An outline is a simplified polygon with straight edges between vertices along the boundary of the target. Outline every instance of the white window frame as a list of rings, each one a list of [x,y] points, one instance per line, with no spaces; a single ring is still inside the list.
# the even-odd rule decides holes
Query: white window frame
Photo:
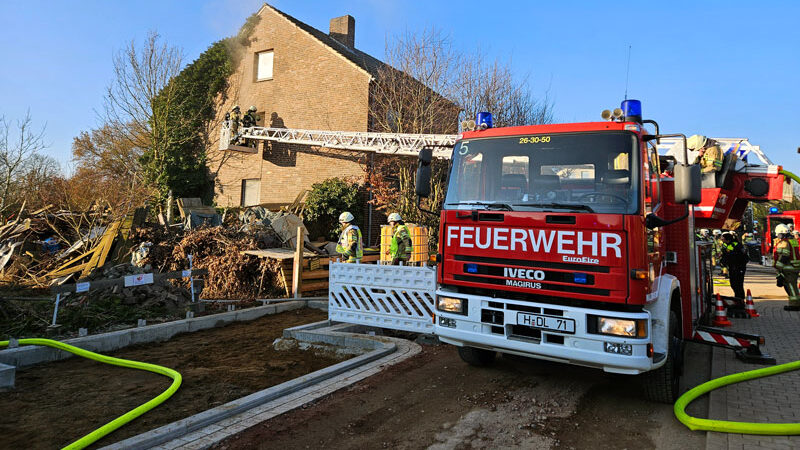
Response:
[[[256,81],[261,81],[272,80],[274,75],[274,51],[271,49],[255,53],[255,75]],[[269,71],[268,76],[262,76],[261,69],[262,69],[261,58],[266,55],[269,55],[269,62],[268,67]],[[267,69],[266,62],[264,67],[265,71]]]

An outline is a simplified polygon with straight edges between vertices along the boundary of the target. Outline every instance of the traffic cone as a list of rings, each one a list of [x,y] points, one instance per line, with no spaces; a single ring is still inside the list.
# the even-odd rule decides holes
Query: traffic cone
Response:
[[[723,304],[721,297],[718,292],[716,295],[716,307],[715,316],[711,324],[716,327],[727,327],[732,325],[727,316],[726,310]]]
[[[760,317],[760,314],[758,314],[754,306],[754,304],[750,290],[748,289],[747,291],[745,308],[745,312],[752,318],[756,317]]]

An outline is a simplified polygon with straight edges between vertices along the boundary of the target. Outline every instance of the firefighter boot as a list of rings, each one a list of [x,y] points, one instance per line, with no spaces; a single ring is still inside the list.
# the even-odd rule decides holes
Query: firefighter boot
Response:
[[[800,296],[797,285],[798,273],[794,271],[783,270],[782,272],[784,276],[784,287],[788,295],[789,305],[784,306],[784,310],[791,311],[800,311]]]

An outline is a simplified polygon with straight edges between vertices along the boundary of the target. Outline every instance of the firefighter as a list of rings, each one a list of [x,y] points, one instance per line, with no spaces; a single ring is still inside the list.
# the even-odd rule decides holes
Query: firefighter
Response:
[[[388,222],[392,228],[392,235],[389,249],[387,253],[392,257],[392,265],[400,265],[401,262],[407,264],[410,259],[413,247],[409,229],[405,224],[401,217],[398,213],[393,213],[388,216]]]
[[[241,115],[240,107],[236,104],[231,111],[229,116],[230,120],[231,137],[234,141],[238,137],[239,125],[240,125]]]
[[[800,296],[798,293],[797,280],[800,269],[800,245],[796,239],[791,235],[787,226],[783,224],[778,224],[774,230],[778,238],[774,246],[773,265],[778,271],[778,285],[782,284],[788,295],[788,305],[783,307],[785,310],[792,311],[800,310]]]
[[[256,125],[260,118],[256,113],[258,109],[254,105],[249,108],[247,113],[244,116],[242,120],[242,126],[245,128],[257,126]]]
[[[704,136],[700,135],[692,135],[687,141],[687,146],[689,150],[695,151],[699,151],[695,164],[700,163],[702,173],[716,172],[721,170],[723,162],[723,155],[722,151],[715,141]]]
[[[363,244],[361,231],[357,226],[353,224],[354,216],[349,212],[344,212],[339,216],[339,220],[342,230],[336,247],[336,251],[341,254],[346,263],[360,263],[363,253]]]
[[[745,293],[743,285],[747,262],[748,259],[742,244],[738,241],[732,233],[725,233],[722,235],[723,241],[721,265],[728,268],[730,285],[734,292],[734,296],[740,299],[745,299]]]

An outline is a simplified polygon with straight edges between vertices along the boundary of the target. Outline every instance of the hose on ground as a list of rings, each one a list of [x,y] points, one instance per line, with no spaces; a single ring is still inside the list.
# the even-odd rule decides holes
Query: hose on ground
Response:
[[[182,380],[181,374],[172,369],[152,364],[112,357],[96,353],[66,344],[62,342],[49,339],[35,338],[19,339],[19,345],[39,345],[52,347],[72,353],[78,356],[108,364],[135,369],[148,371],[166,376],[173,380],[169,388],[156,397],[122,415],[66,446],[65,449],[82,449],[86,447],[131,421],[154,408],[168,399],[177,391],[181,384]],[[0,341],[0,348],[9,346],[9,341]]]
[[[767,435],[795,435],[800,434],[800,423],[764,423],[740,422],[706,419],[689,416],[685,411],[685,407],[698,397],[713,390],[732,384],[748,380],[769,376],[800,369],[800,360],[775,366],[729,375],[706,382],[684,393],[674,404],[674,413],[678,420],[692,430],[703,430],[729,433]]]

